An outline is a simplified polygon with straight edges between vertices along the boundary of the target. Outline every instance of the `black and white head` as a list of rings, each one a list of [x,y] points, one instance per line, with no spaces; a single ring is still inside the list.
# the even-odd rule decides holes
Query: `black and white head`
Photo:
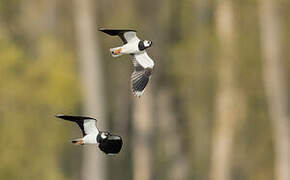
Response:
[[[97,137],[97,141],[99,144],[99,146],[98,146],[104,153],[109,154],[115,154],[119,153],[122,147],[122,140],[121,136],[111,134],[110,132],[103,131],[99,132],[99,133]]]
[[[108,140],[108,138],[110,134],[109,132],[102,131],[101,130],[97,136],[97,142],[101,143],[105,141],[107,138]]]
[[[152,46],[152,41],[148,40],[144,40],[143,43],[145,48],[148,48]]]
[[[139,50],[142,51],[152,46],[152,41],[148,40],[142,40],[144,41],[140,41],[138,45]]]

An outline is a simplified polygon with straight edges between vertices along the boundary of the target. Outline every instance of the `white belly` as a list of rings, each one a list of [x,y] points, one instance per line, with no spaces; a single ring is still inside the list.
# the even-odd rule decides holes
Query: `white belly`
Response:
[[[89,134],[83,137],[84,144],[97,144],[97,140],[96,137],[97,139],[97,134]]]
[[[135,42],[131,42],[126,44],[121,47],[122,49],[121,53],[124,54],[134,54],[140,52],[138,46],[139,41],[133,41]]]

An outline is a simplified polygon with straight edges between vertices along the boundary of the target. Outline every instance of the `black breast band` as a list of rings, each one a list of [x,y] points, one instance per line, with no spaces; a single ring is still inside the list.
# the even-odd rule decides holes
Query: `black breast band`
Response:
[[[142,51],[146,49],[144,45],[143,41],[139,41],[138,46],[139,51]]]

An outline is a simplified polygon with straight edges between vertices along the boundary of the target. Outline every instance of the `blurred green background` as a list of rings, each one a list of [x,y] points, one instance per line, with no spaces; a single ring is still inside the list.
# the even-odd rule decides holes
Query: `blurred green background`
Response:
[[[116,180],[126,179],[143,180],[169,180],[231,180],[289,180],[290,144],[289,126],[290,50],[290,0],[159,0],[75,0],[71,1],[59,0],[0,0],[0,179],[13,180],[52,180],[85,179]],[[146,51],[156,63],[152,78],[141,98],[133,97],[130,87],[130,76],[133,69],[130,57],[124,56],[115,59],[110,56],[109,48],[118,46],[122,44],[118,38],[108,36],[98,31],[99,27],[114,28],[137,29],[139,38],[153,40],[153,46]],[[53,116],[58,113],[91,115],[98,119],[98,127],[122,136],[124,143],[122,151],[117,156],[107,156],[94,147],[75,146],[70,143],[71,139],[80,137],[81,133],[75,124],[59,120]]]

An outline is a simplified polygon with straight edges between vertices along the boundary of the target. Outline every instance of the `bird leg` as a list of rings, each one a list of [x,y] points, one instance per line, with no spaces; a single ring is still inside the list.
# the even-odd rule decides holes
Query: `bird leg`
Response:
[[[81,141],[76,142],[76,144],[80,145],[84,145],[84,144],[83,140],[79,140]]]
[[[84,145],[84,141],[82,140],[73,140],[72,143],[78,145]]]

